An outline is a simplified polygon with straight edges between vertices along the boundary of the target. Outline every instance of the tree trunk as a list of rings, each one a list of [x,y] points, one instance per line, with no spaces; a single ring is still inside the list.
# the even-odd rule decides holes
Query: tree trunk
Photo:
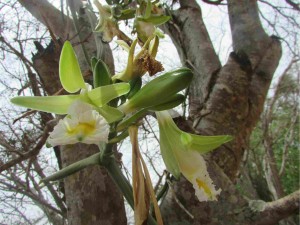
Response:
[[[263,29],[259,20],[257,2],[253,0],[244,1],[242,5],[238,0],[228,0],[228,7],[232,37],[234,51],[230,55],[226,64],[222,68],[216,54],[202,19],[200,6],[194,1],[185,1],[181,0],[179,9],[172,12],[172,21],[163,28],[171,37],[179,53],[182,63],[193,70],[195,77],[189,90],[190,114],[194,129],[201,134],[208,135],[229,134],[234,136],[234,140],[214,151],[208,158],[208,162],[214,183],[223,190],[218,202],[200,203],[195,198],[193,188],[183,179],[174,185],[175,197],[173,193],[168,194],[162,205],[163,214],[166,224],[175,224],[175,221],[184,221],[176,224],[251,224],[241,210],[249,204],[237,191],[233,183],[239,175],[241,161],[252,130],[257,122],[262,111],[267,92],[275,70],[278,65],[281,54],[281,46],[278,40],[267,35]],[[181,204],[194,216],[194,220],[180,207],[176,198],[180,200]],[[173,213],[169,210],[174,208]]]
[[[64,184],[68,216],[68,223],[74,225],[93,225],[97,224],[106,225],[119,225],[126,224],[126,218],[123,198],[119,191],[105,169],[98,167],[92,167],[79,172],[65,179]],[[72,20],[66,16],[62,16],[61,12],[46,1],[26,1],[20,0],[19,2],[34,16],[48,27],[52,34],[64,40],[68,37],[72,37],[76,36],[76,31],[74,30]],[[55,40],[52,44],[37,54],[33,59],[35,68],[38,71],[42,84],[49,95],[52,95],[62,88],[59,81],[58,70],[58,64],[62,41]],[[81,144],[60,147],[62,165],[65,166],[89,156],[99,151],[97,146]],[[95,56],[97,51],[95,40],[97,40],[97,44],[101,44],[100,49],[100,57],[108,64],[112,71],[114,68],[112,54],[108,44],[103,43],[98,35],[94,40],[92,35],[84,41],[84,46],[89,56]],[[75,47],[81,66],[83,74],[89,69],[81,47]],[[84,34],[88,35],[92,32],[91,27],[80,27]],[[77,7],[81,5],[81,1],[73,1]],[[76,38],[71,40],[73,43],[81,41]]]

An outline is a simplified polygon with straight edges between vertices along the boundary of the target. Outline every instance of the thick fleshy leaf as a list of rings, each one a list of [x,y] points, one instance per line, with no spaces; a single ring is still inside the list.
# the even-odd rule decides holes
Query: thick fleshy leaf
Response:
[[[130,85],[127,83],[118,83],[116,84],[108,85],[101,87],[99,87],[88,92],[87,91],[88,96],[90,99],[95,105],[100,107],[107,103],[113,99],[125,94],[129,92],[130,88]]]
[[[96,153],[96,154],[82,160],[76,162],[51,175],[41,180],[41,182],[48,183],[46,182],[52,181],[56,181],[62,179],[71,175],[89,166],[94,165],[100,164],[100,153]]]
[[[64,44],[61,54],[60,58],[59,67],[59,74],[61,83],[64,89],[70,93],[74,93],[80,90],[81,88],[85,88],[85,84],[80,68],[77,58],[70,42],[68,41],[67,40]]]
[[[76,100],[82,97],[79,95],[62,95],[60,96],[32,96],[16,97],[11,99],[11,102],[16,105],[28,108],[45,112],[53,113],[58,114],[67,114],[69,106]]]
[[[181,136],[181,140],[183,144],[184,144],[189,148],[202,154],[206,153],[215,149],[225,143],[230,141],[234,138],[233,137],[229,135],[211,136],[203,136],[191,134],[184,132],[182,132]]]
[[[124,115],[121,111],[115,108],[111,107],[107,105],[102,106],[104,107],[100,107],[97,109],[100,114],[105,118],[108,123],[112,123],[116,121],[121,120]]]
[[[145,12],[144,18],[149,18],[151,15],[151,11],[152,7],[151,0],[148,0],[147,3],[146,9]]]
[[[124,20],[133,19],[135,16],[136,10],[134,9],[129,9],[131,8],[123,10],[122,9],[122,13],[118,18],[118,20]]]
[[[129,83],[131,87],[130,91],[127,96],[128,100],[129,99],[135,95],[141,88],[142,86],[142,79],[141,77],[137,77],[135,78],[130,81],[129,82]]]
[[[131,125],[135,123],[137,120],[141,118],[147,114],[147,110],[143,109],[130,116],[126,117],[118,124],[117,129],[118,132],[123,130],[127,128]]]
[[[91,67],[93,71],[95,67],[95,66],[98,61],[99,60],[95,57],[92,57],[91,60]]]
[[[163,24],[168,21],[171,17],[169,16],[160,15],[158,16],[152,16],[148,18],[141,17],[137,17],[137,20],[140,21],[144,22],[151,23],[154,25],[158,26]]]
[[[94,81],[93,79],[94,87],[95,88],[111,84],[111,75],[109,69],[105,63],[100,59],[99,59],[95,66],[94,70],[93,71],[93,75]]]

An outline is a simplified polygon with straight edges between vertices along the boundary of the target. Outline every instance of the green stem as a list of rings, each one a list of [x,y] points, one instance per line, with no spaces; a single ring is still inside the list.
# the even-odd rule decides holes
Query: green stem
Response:
[[[105,166],[109,173],[112,178],[123,194],[128,203],[131,207],[133,210],[134,208],[134,203],[133,196],[132,192],[133,192],[132,188],[130,184],[123,174],[121,170],[115,161],[115,160],[112,156],[109,160],[105,159],[109,162],[106,164],[105,162]]]

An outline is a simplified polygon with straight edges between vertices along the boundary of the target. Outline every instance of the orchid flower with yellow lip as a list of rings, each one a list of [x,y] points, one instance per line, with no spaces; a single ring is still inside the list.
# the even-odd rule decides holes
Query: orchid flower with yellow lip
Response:
[[[98,10],[100,15],[99,21],[96,27],[95,26],[95,31],[99,32],[103,32],[103,35],[102,40],[106,42],[111,42],[114,37],[119,35],[121,33],[120,32],[117,21],[113,18],[110,7],[108,5],[107,7],[103,6],[102,5],[98,0],[94,0],[94,3]]]
[[[156,35],[152,35],[143,46],[139,53],[134,57],[135,48],[137,43],[137,39],[133,41],[132,45],[129,47],[124,41],[120,41],[116,42],[121,45],[124,49],[128,51],[128,59],[126,69],[120,73],[117,74],[112,77],[113,80],[121,80],[127,82],[137,77],[142,77],[148,71],[151,76],[163,70],[161,63],[155,60],[159,43],[159,39]]]
[[[104,117],[110,123],[119,119],[123,116],[122,112],[115,108],[108,106],[107,103],[113,99],[125,94],[129,92],[130,88],[130,85],[126,83],[121,83],[103,86],[92,89],[91,85],[85,83],[74,51],[70,42],[66,41],[63,47],[60,58],[59,69],[60,80],[63,87],[68,93],[74,93],[80,90],[80,94],[75,94],[55,96],[25,96],[12,98],[11,102],[17,105],[41,111],[58,114],[67,114],[69,108],[74,101],[78,100],[93,105]]]
[[[191,134],[180,130],[174,122],[168,111],[161,111],[156,113],[157,119],[159,124],[160,136],[160,147],[163,159],[166,165],[167,169],[174,177],[179,178],[182,173],[188,181],[191,182],[195,190],[195,193],[199,201],[209,201],[217,200],[216,196],[220,194],[221,190],[216,190],[215,186],[208,173],[205,161],[201,155],[210,151],[233,139],[230,135],[214,136],[203,136]]]
[[[52,145],[53,147],[59,145],[74,144],[78,142],[89,144],[99,144],[99,142],[107,142],[109,133],[109,126],[106,120],[94,109],[92,105],[83,102],[79,100],[74,101],[68,111],[68,115],[63,119],[61,119],[50,134],[48,139],[48,143]]]

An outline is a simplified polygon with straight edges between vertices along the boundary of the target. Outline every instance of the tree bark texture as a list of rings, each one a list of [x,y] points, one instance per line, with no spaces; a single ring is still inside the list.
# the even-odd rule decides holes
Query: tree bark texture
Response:
[[[190,110],[190,118],[193,124],[192,128],[197,133],[205,135],[216,135],[229,134],[234,136],[234,140],[213,151],[207,158],[212,177],[216,185],[223,190],[218,202],[200,203],[195,198],[193,189],[189,183],[183,179],[173,187],[174,192],[169,192],[162,204],[163,213],[166,224],[251,224],[253,223],[241,209],[249,204],[240,194],[235,187],[234,183],[239,175],[243,155],[251,133],[261,114],[266,96],[274,73],[278,65],[281,55],[281,44],[277,39],[267,35],[261,25],[258,13],[258,8],[256,0],[249,0],[241,2],[236,0],[228,0],[228,9],[232,36],[233,50],[224,66],[221,65],[202,19],[200,5],[193,1],[179,1],[181,6],[178,10],[170,12],[173,20],[162,28],[170,35],[179,53],[182,63],[194,71],[194,79],[189,90]],[[194,217],[193,219],[184,212],[189,211]],[[178,202],[178,198],[183,203],[184,211]],[[172,208],[177,209],[172,212]],[[179,223],[174,221],[184,221]]]
[[[125,213],[123,197],[117,188],[105,169],[96,166],[88,168],[68,177],[64,181],[64,185],[68,217],[68,224],[75,225],[93,225],[97,224],[106,225],[119,225],[126,224],[127,219]],[[20,0],[19,2],[35,17],[47,26],[51,33],[55,35],[60,40],[55,40],[45,49],[39,52],[33,59],[35,68],[39,75],[42,84],[48,95],[52,95],[62,88],[59,81],[58,68],[59,57],[63,41],[72,37],[71,42],[78,43],[82,41],[78,37],[74,28],[72,20],[64,15],[45,0],[40,1],[26,0],[27,1]],[[86,36],[84,38],[84,47],[89,56],[95,56],[97,48],[95,42],[100,43],[100,56],[109,66],[112,71],[114,70],[112,54],[108,44],[102,43],[100,37],[93,38],[91,27],[86,25],[90,24],[85,22],[86,26],[80,28]],[[62,165],[65,166],[89,156],[99,151],[97,146],[81,144],[65,146],[60,147]],[[89,68],[81,48],[79,45],[75,47],[83,75]],[[81,6],[81,1],[72,1],[76,7]],[[83,12],[81,12],[81,20],[87,19]]]

